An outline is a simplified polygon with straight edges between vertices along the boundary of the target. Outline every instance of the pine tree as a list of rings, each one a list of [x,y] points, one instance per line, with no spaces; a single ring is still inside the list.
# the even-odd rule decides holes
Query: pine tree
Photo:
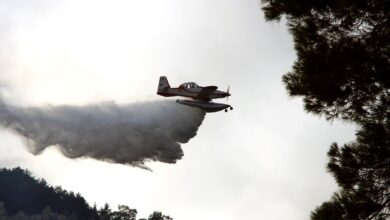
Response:
[[[352,143],[340,146],[336,143],[332,144],[328,153],[329,160],[328,170],[334,177],[340,188],[329,201],[325,202],[312,213],[311,218],[316,220],[329,219],[390,219],[390,61],[390,0],[373,0],[369,1],[359,0],[338,0],[320,1],[298,0],[263,0],[264,5],[263,10],[268,21],[279,21],[283,16],[287,20],[287,24],[294,39],[297,60],[294,64],[292,71],[283,76],[283,80],[290,95],[303,97],[305,108],[308,112],[323,116],[328,120],[341,119],[353,122],[358,126],[357,139]]]
[[[282,16],[286,17],[289,29],[293,36],[298,59],[295,63],[292,71],[283,76],[283,80],[291,96],[303,96],[306,110],[312,113],[323,115],[329,119],[341,118],[358,122],[384,122],[389,118],[390,94],[390,67],[389,62],[390,46],[389,42],[390,36],[390,0],[374,0],[370,1],[362,0],[338,0],[320,1],[298,0],[264,0],[264,9],[266,20],[279,20]]]

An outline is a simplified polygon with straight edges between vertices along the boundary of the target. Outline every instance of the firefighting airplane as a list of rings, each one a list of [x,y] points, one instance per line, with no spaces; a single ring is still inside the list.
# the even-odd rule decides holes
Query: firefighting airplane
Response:
[[[217,90],[217,86],[212,86],[202,87],[193,82],[189,82],[181,84],[178,88],[171,88],[168,82],[167,77],[161,75],[159,82],[157,94],[166,97],[177,96],[181,96],[191,98],[194,100],[176,100],[177,103],[185,105],[199,108],[207,112],[215,112],[223,110],[228,111],[228,108],[233,111],[233,107],[227,104],[220,103],[216,103],[212,102],[212,99],[222,98],[230,96],[229,89],[225,92]]]

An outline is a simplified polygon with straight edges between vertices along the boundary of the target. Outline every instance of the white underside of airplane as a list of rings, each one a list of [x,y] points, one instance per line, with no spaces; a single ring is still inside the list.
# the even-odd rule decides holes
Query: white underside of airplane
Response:
[[[227,109],[233,110],[233,107],[227,104],[219,103],[207,102],[192,100],[178,100],[180,99],[176,100],[177,103],[185,105],[199,108],[207,112],[217,112],[223,110],[227,111]]]

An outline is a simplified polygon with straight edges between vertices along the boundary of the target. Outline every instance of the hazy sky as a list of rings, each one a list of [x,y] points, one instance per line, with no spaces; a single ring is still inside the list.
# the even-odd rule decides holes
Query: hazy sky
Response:
[[[228,103],[234,107],[234,111],[207,114],[196,136],[188,143],[183,145],[184,157],[175,164],[148,163],[154,172],[128,166],[108,163],[85,158],[71,160],[65,157],[54,147],[50,147],[37,157],[29,153],[21,137],[5,129],[0,130],[0,165],[8,167],[20,166],[29,169],[39,178],[44,178],[52,185],[60,185],[65,189],[81,193],[91,205],[95,202],[99,206],[106,202],[112,205],[125,204],[137,209],[141,218],[157,209],[177,220],[222,219],[226,220],[289,219],[309,219],[310,211],[327,199],[336,188],[333,178],[326,172],[326,152],[332,142],[344,143],[354,140],[354,129],[352,125],[336,122],[332,124],[317,116],[309,115],[304,112],[301,100],[289,98],[281,81],[281,76],[290,70],[295,58],[292,40],[284,23],[265,23],[259,0],[130,0],[98,1],[0,0],[0,78],[3,96],[9,102],[20,106],[71,105],[82,105],[112,100],[118,103],[132,103],[165,98],[155,95],[159,75],[166,75],[172,86],[188,81],[194,81],[203,86],[216,85],[223,91],[230,85],[231,96]]]

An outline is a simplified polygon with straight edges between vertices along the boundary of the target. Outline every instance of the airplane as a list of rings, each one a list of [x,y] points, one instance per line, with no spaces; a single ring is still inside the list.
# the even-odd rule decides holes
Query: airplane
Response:
[[[217,86],[210,86],[202,87],[193,82],[189,82],[181,84],[178,88],[171,88],[169,84],[168,80],[166,76],[160,76],[157,94],[166,97],[179,96],[191,98],[194,100],[176,100],[177,103],[185,105],[199,108],[207,112],[215,112],[223,110],[228,111],[228,109],[233,110],[233,107],[227,104],[219,103],[215,103],[211,101],[214,99],[229,97],[231,95],[229,92],[229,87],[227,92],[217,90]]]

